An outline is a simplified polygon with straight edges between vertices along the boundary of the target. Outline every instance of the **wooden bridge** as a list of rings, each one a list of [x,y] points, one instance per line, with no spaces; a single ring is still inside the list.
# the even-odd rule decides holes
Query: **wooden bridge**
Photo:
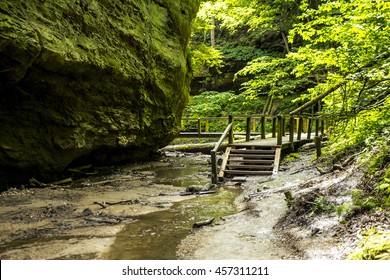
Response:
[[[283,150],[293,149],[297,146],[310,142],[314,140],[319,148],[320,146],[320,135],[323,135],[324,129],[324,120],[320,117],[310,117],[286,115],[288,116],[257,115],[231,116],[220,118],[197,118],[199,119],[184,118],[183,122],[191,122],[196,124],[196,131],[181,132],[179,137],[215,137],[219,139],[215,146],[211,151],[212,179],[212,183],[216,183],[223,180],[225,177],[239,175],[272,175],[278,172],[281,155]],[[209,132],[209,121],[220,121],[227,120],[228,122],[224,132]],[[222,157],[222,162],[218,168],[217,153],[222,150],[223,142],[228,138],[227,146]],[[241,122],[241,132],[234,132],[234,127],[238,126],[238,122]],[[235,137],[243,137],[241,141],[234,141]]]

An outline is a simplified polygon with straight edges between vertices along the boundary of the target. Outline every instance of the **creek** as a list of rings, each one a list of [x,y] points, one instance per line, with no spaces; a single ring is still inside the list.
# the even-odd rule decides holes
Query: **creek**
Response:
[[[180,193],[192,188],[203,188],[208,189],[210,185],[208,156],[200,154],[172,154],[151,162],[134,164],[117,168],[105,175],[89,177],[75,182],[71,185],[54,188],[11,190],[0,195],[0,215],[1,237],[0,257],[4,259],[177,259],[177,248],[181,241],[196,230],[192,225],[211,219],[218,224],[219,218],[237,212],[234,200],[242,190],[235,187],[218,188],[214,194],[180,196]],[[109,204],[103,209],[103,203],[129,201],[135,203]]]
[[[194,198],[173,203],[171,207],[165,210],[153,212],[139,216],[137,221],[128,225],[120,232],[116,236],[115,241],[109,250],[103,255],[103,259],[154,259],[158,260],[169,259],[176,259],[176,248],[182,239],[195,230],[192,224],[211,219],[218,220],[219,217],[235,213],[236,209],[234,202],[235,197],[239,195],[239,189],[235,188],[219,188],[216,193],[207,195],[199,195]],[[180,191],[192,186],[198,187],[207,186],[209,182],[208,176],[202,176],[210,167],[206,164],[201,164],[192,157],[181,157],[172,159],[175,162],[176,168],[169,166],[163,166],[155,167],[153,164],[146,168],[138,169],[142,172],[148,172],[153,171],[155,174],[155,184],[159,184],[172,185],[178,187]]]
[[[215,194],[200,197],[175,203],[170,209],[162,211],[154,212],[141,216],[137,222],[127,225],[124,230],[118,233],[114,243],[106,254],[103,255],[103,259],[153,259],[158,260],[171,259],[176,259],[176,248],[182,239],[192,232],[194,223],[212,219],[216,220],[220,217],[234,213],[236,210],[233,201],[239,190],[229,189],[224,189]]]

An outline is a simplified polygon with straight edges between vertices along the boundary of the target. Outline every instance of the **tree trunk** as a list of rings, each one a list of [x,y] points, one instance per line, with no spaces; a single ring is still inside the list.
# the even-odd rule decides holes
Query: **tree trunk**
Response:
[[[343,81],[319,95],[315,98],[304,104],[291,112],[289,113],[292,115],[296,114],[312,105],[313,105],[331,93],[335,91],[342,86],[347,83],[347,81]]]
[[[287,54],[290,53],[290,50],[287,37],[285,33],[283,32],[281,32],[283,40],[285,47],[285,49]]]
[[[215,47],[215,27],[216,29],[215,22],[215,17],[213,16],[211,17],[212,23],[212,27],[210,32],[210,36],[211,46],[214,47]]]

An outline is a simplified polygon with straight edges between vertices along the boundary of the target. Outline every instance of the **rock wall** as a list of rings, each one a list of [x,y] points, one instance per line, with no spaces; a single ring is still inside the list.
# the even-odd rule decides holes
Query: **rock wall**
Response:
[[[54,178],[70,166],[86,163],[109,164],[115,162],[143,159],[161,147],[167,145],[177,134],[182,112],[188,98],[190,79],[188,71],[187,48],[190,32],[190,22],[195,17],[200,0],[20,0],[2,0],[0,4],[0,184],[4,185],[34,177],[46,181]]]

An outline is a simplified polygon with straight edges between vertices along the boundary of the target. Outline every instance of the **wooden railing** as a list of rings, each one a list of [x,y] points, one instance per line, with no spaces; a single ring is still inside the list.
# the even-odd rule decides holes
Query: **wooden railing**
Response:
[[[217,175],[218,171],[217,160],[217,153],[221,148],[224,140],[228,137],[228,143],[233,144],[235,135],[245,135],[245,141],[250,141],[252,136],[258,136],[262,139],[271,138],[276,138],[276,146],[289,145],[293,148],[294,142],[294,136],[296,135],[296,141],[301,141],[303,133],[307,133],[306,139],[310,140],[312,136],[314,124],[314,141],[319,144],[320,135],[324,134],[324,118],[317,116],[287,115],[238,115],[234,116],[230,115],[227,117],[221,117],[187,118],[183,118],[182,121],[196,121],[196,131],[186,132],[181,132],[179,137],[220,137],[211,152],[212,178],[212,184],[217,184]],[[223,132],[210,132],[210,128],[209,121],[225,121],[228,120],[228,124]],[[234,122],[238,120],[245,121],[245,125],[244,132],[234,132]],[[288,142],[283,143],[283,138],[287,133],[288,130],[289,138]],[[271,130],[267,129],[267,125],[271,126]],[[258,123],[260,125],[259,132],[257,128]]]
[[[262,140],[266,138],[267,130],[267,124],[271,123],[272,130],[268,132],[272,138],[277,138],[279,144],[280,146],[282,137],[286,135],[286,131],[288,130],[291,138],[294,132],[298,135],[298,139],[300,139],[303,132],[308,132],[308,138],[313,130],[313,122],[315,126],[315,136],[317,136],[324,133],[324,122],[322,117],[311,117],[296,115],[297,116],[291,115],[260,115],[239,115],[224,117],[213,117],[191,118],[182,118],[182,124],[189,121],[196,121],[196,127],[190,131],[181,131],[179,137],[188,137],[193,138],[204,137],[217,138],[221,137],[222,132],[214,131],[210,131],[210,121],[216,121],[220,123],[223,121],[228,120],[228,124],[233,121],[242,120],[246,121],[245,127],[239,131],[233,132],[233,135],[245,135],[246,142],[250,140],[251,136],[260,136]],[[260,129],[257,129],[257,125],[259,125]]]

